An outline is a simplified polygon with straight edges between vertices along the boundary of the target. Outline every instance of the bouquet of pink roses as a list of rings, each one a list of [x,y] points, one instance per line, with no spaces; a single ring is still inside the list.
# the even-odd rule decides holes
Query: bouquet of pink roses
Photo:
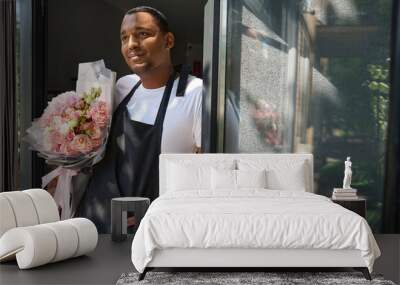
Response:
[[[45,159],[47,164],[57,165],[57,168],[42,178],[42,187],[46,186],[53,178],[58,177],[58,181],[54,196],[56,201],[61,209],[61,219],[69,218],[71,214],[70,195],[73,189],[71,182],[72,176],[76,175],[81,168],[91,166],[100,160],[104,152],[112,117],[112,97],[115,81],[115,74],[106,68],[103,61],[80,64],[77,86],[77,92],[71,91],[60,94],[51,100],[40,118],[36,119],[27,131],[27,140],[33,150],[37,151],[39,156]]]
[[[265,142],[272,146],[276,146],[281,144],[281,133],[280,118],[279,114],[274,106],[268,103],[264,99],[260,99],[256,101],[252,115],[254,119],[256,127],[259,131],[265,138]]]
[[[103,143],[105,136],[110,114],[106,102],[99,99],[102,89],[93,87],[88,93],[84,93],[80,96],[74,92],[66,92],[57,96],[50,102],[42,115],[33,125],[37,124],[36,129],[41,136],[34,142],[36,151],[39,151],[41,156],[49,160],[56,158],[58,162],[62,163],[63,159],[66,165],[70,165],[73,161],[87,160],[87,155],[93,154]]]

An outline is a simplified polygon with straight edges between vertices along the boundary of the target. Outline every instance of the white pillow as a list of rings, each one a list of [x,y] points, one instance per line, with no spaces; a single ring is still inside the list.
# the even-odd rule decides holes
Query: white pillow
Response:
[[[164,163],[165,171],[165,188],[167,192],[172,191],[197,190],[206,190],[211,191],[211,168],[222,169],[235,169],[236,161],[232,159],[212,159],[198,155],[193,155],[193,157],[188,156],[183,158],[169,159]]]
[[[264,169],[260,170],[254,169],[256,170],[236,170],[237,182],[237,187],[240,188],[267,188],[267,171]]]
[[[268,187],[270,189],[278,190],[301,191],[306,192],[306,186],[305,171],[304,167],[299,166],[295,168],[285,171],[274,169],[267,171],[267,175]]]
[[[168,191],[175,191],[196,190],[209,189],[211,188],[210,167],[200,166],[186,166],[182,164],[172,163],[172,162],[168,164],[168,170],[167,187]]]
[[[214,190],[236,190],[236,170],[226,169],[221,169],[211,168],[211,188]]]
[[[259,170],[266,169],[267,173],[267,188],[275,190],[304,191],[310,187],[308,179],[309,175],[308,171],[310,171],[307,163],[309,161],[284,158],[286,159],[242,159],[238,160],[238,168],[241,170]]]

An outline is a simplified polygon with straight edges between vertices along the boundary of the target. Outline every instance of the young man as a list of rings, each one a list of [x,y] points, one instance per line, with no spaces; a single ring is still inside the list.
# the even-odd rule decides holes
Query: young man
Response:
[[[121,51],[127,64],[134,73],[118,80],[116,88],[116,108],[113,115],[112,125],[105,155],[101,162],[94,166],[93,173],[78,210],[78,215],[88,217],[97,225],[99,232],[110,232],[110,206],[112,197],[129,196],[137,196],[148,197],[152,200],[158,197],[158,170],[159,154],[163,152],[184,153],[199,151],[201,144],[201,118],[202,80],[188,75],[183,71],[179,74],[175,72],[171,60],[170,52],[174,45],[174,36],[169,30],[165,16],[155,9],[148,7],[138,7],[128,11],[124,17],[121,27]]]

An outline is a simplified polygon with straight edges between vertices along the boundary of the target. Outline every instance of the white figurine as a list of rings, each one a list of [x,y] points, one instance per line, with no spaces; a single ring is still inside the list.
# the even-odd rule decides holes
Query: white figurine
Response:
[[[343,185],[343,189],[353,189],[351,188],[352,170],[351,171],[352,162],[350,161],[350,157],[347,157],[346,161],[344,162],[345,166],[344,176]]]

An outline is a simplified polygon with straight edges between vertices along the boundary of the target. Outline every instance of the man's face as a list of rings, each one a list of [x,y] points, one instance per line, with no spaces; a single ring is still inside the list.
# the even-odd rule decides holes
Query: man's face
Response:
[[[121,27],[121,50],[126,62],[132,71],[140,76],[164,64],[169,63],[170,57],[170,50],[174,44],[174,38],[172,33],[163,33],[158,26],[156,21],[151,14],[144,12],[138,12],[124,17]]]

